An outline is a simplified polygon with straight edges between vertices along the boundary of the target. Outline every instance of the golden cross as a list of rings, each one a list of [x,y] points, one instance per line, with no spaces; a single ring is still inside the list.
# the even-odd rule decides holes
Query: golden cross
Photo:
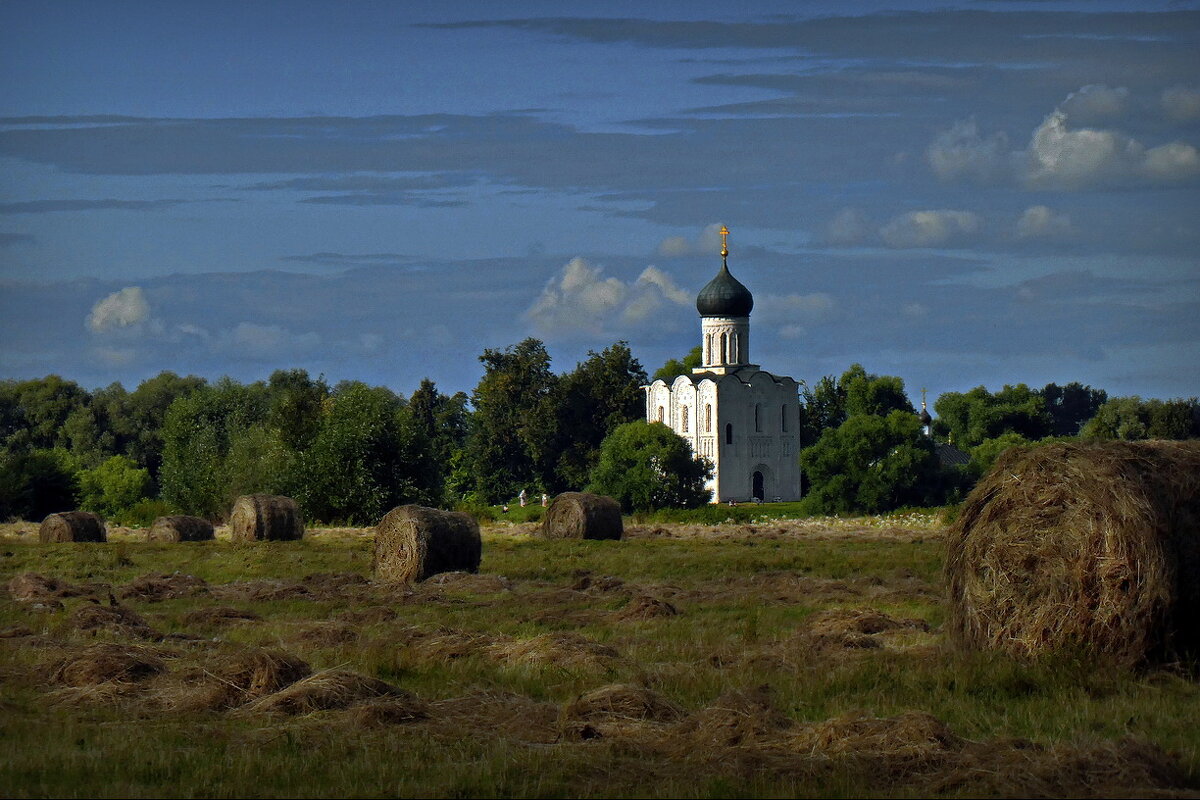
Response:
[[[922,407],[925,408],[926,406],[926,395],[927,389],[925,388],[921,388],[922,396]]]
[[[721,253],[722,257],[726,257],[728,255],[727,240],[727,236],[729,235],[729,231],[723,224],[719,232],[722,237],[722,246]]]

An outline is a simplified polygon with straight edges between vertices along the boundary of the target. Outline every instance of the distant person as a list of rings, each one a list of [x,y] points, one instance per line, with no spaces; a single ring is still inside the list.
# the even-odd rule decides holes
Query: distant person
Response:
[[[541,495],[541,505],[545,508],[548,504],[548,495],[544,491]]]
[[[518,498],[521,507],[526,507],[527,497],[526,490],[522,489],[519,494]]]
[[[502,507],[502,513],[507,513],[509,512],[509,508],[508,504],[503,504]]]

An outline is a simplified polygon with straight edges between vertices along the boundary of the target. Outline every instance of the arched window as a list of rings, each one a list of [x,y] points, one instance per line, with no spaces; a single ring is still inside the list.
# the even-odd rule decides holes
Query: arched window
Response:
[[[681,430],[683,433],[687,433],[689,429],[689,410],[686,406],[681,409]]]
[[[710,333],[705,335],[704,364],[712,364],[713,335]]]
[[[735,364],[740,363],[740,346],[738,334],[735,332],[730,334],[730,348],[729,359],[730,363]]]
[[[706,404],[705,409],[705,432],[710,433],[712,432],[712,404]]]
[[[658,410],[657,421],[661,423],[664,422],[665,414],[665,410],[663,406],[659,406]]]
[[[787,420],[788,418],[788,409],[785,403],[781,408],[781,430],[786,433],[788,430]]]
[[[755,432],[762,432],[761,404],[756,403],[754,410],[754,420]]]
[[[727,423],[725,427],[725,443],[728,445],[733,443],[733,429],[731,423]]]
[[[728,364],[728,334],[723,332],[720,338],[720,364]]]

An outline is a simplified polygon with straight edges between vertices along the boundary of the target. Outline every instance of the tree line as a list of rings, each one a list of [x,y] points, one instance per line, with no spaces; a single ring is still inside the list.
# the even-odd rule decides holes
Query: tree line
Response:
[[[479,358],[484,373],[472,393],[445,394],[426,378],[410,396],[352,380],[330,385],[300,369],[275,371],[267,381],[244,383],[162,373],[129,392],[118,383],[91,392],[58,376],[0,383],[0,518],[38,519],[50,512],[80,507],[128,524],[145,524],[162,513],[180,512],[220,519],[240,494],[263,492],[293,496],[311,520],[371,524],[397,504],[413,502],[450,508],[506,502],[524,490],[549,493],[588,488],[615,496],[630,510],[702,504],[710,468],[663,426],[644,422],[645,371],[624,341],[589,355],[572,370],[556,375],[543,342],[531,338],[501,350],[486,349]],[[872,375],[857,363],[842,374],[802,385],[801,460],[806,508],[814,513],[856,513],[957,502],[1004,449],[1067,437],[1124,439],[1200,437],[1200,404],[1195,400],[1120,399],[1079,383],[1032,389],[1023,384],[939,395],[932,438],[925,435],[900,377]],[[699,359],[698,349],[668,362],[653,376],[668,378],[689,370]],[[938,444],[952,444],[970,457],[968,465],[948,467],[938,455]]]

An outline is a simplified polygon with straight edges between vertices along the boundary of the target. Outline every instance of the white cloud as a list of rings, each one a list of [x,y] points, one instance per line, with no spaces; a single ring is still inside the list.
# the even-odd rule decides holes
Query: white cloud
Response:
[[[873,233],[871,222],[860,210],[852,208],[843,208],[834,218],[827,223],[825,231],[825,239],[828,243],[836,245],[848,245],[859,244],[870,238]]]
[[[902,306],[902,313],[910,318],[917,319],[927,316],[929,312],[929,307],[919,302],[912,302]]]
[[[668,274],[653,266],[647,267],[636,280],[628,284],[615,277],[604,277],[602,269],[592,265],[585,259],[577,257],[566,264],[559,274],[550,279],[540,295],[525,313],[524,317],[544,334],[568,334],[574,332],[600,333],[608,331],[620,332],[621,326],[642,323],[652,318],[657,312],[672,305],[686,306],[692,302],[692,296],[677,286]]]
[[[141,287],[134,286],[124,288],[107,296],[95,303],[86,320],[87,328],[95,333],[106,333],[133,328],[147,321],[150,316],[150,308]]]
[[[1073,228],[1070,218],[1067,214],[1058,212],[1044,205],[1035,205],[1026,209],[1016,223],[1016,235],[1020,238],[1036,238],[1064,236],[1073,232]]]
[[[969,179],[979,182],[988,182],[1002,175],[1007,171],[1010,160],[1008,138],[1003,132],[997,132],[985,138],[980,135],[977,122],[973,119],[955,121],[949,129],[938,134],[926,150],[926,158],[934,172],[941,180]]]
[[[764,296],[756,302],[756,309],[760,314],[760,322],[775,330],[777,335],[783,339],[797,339],[806,334],[809,326],[823,322],[831,318],[836,311],[836,303],[832,296],[825,293],[812,293],[807,295],[795,294],[779,296]]]
[[[1070,94],[1032,133],[1025,150],[1010,151],[1004,133],[982,136],[974,119],[956,121],[949,129],[938,134],[925,152],[931,168],[937,177],[946,181],[968,180],[980,183],[1017,181],[1035,189],[1078,190],[1099,186],[1163,184],[1187,180],[1200,175],[1200,154],[1194,146],[1179,140],[1151,148],[1120,130],[1089,125],[1125,114],[1129,103],[1129,90],[1092,84]],[[1200,118],[1200,92],[1179,85],[1163,91],[1161,99],[1165,111],[1176,120]]]
[[[1121,115],[1125,112],[1130,92],[1124,87],[1112,88],[1102,84],[1089,84],[1070,94],[1058,108],[1076,120],[1093,120]]]
[[[1195,147],[1181,142],[1172,142],[1146,151],[1143,166],[1145,173],[1152,177],[1167,181],[1184,180],[1200,173],[1200,154]]]
[[[232,350],[249,357],[264,358],[310,349],[320,344],[322,338],[314,332],[294,334],[279,325],[263,325],[247,322],[240,322],[231,330],[222,335],[220,344],[227,350]]]
[[[1164,111],[1169,118],[1178,121],[1188,121],[1200,119],[1200,89],[1180,85],[1176,85],[1166,89],[1161,93],[1160,101]]]
[[[880,235],[889,247],[901,248],[932,247],[963,239],[978,231],[980,224],[979,216],[969,211],[940,209],[909,212],[893,219],[880,229]]]
[[[670,258],[694,255],[710,255],[719,253],[721,241],[719,231],[722,227],[722,223],[713,223],[706,226],[694,240],[681,236],[675,236],[664,238],[657,248],[657,254],[661,257]]]

